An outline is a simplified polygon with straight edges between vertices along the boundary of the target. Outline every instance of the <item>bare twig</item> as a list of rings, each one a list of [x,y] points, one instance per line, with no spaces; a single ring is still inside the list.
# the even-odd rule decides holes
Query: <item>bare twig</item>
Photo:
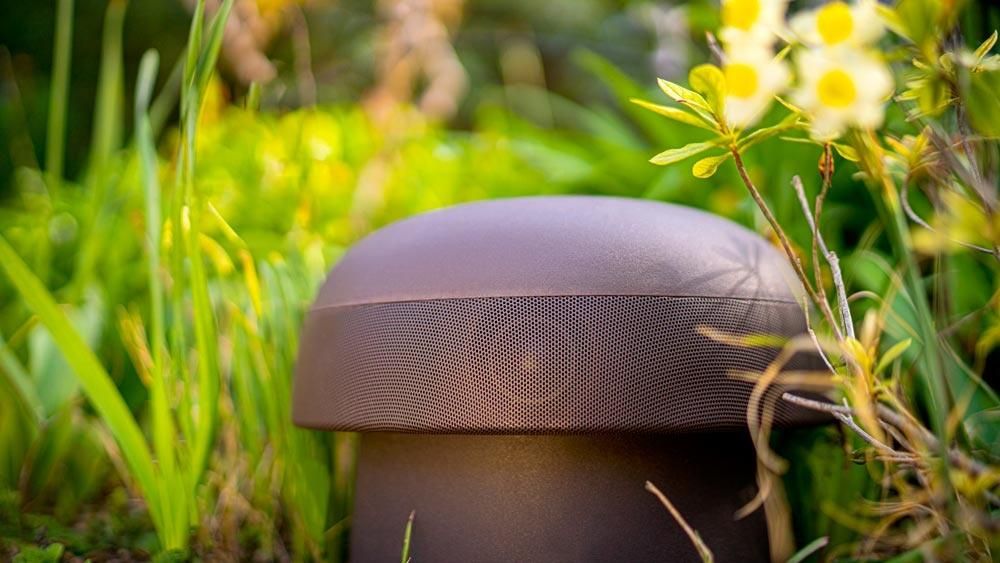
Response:
[[[832,414],[835,418],[855,432],[860,437],[878,450],[894,458],[907,459],[913,461],[909,455],[899,452],[888,446],[872,436],[855,422],[852,415],[839,412],[833,412]]]
[[[704,563],[711,563],[715,560],[712,552],[705,543],[698,532],[692,528],[665,495],[650,481],[646,481],[645,485],[645,489],[657,497],[688,536]]]
[[[935,435],[919,424],[894,411],[883,404],[878,404],[876,410],[879,418],[910,435],[915,435],[923,441],[929,451],[940,450],[941,444]],[[851,417],[854,413],[850,407],[817,401],[785,392],[782,399],[805,408],[829,413],[836,417],[843,422],[842,416]],[[948,459],[951,464],[976,476],[988,471],[988,467],[957,449],[951,448],[948,452]]]
[[[801,303],[804,314],[807,333],[808,333],[814,345],[817,352],[824,363],[831,373],[837,373],[823,348],[816,333],[812,327],[809,312],[809,308],[807,303]]]
[[[839,257],[828,248],[813,214],[810,210],[807,198],[799,175],[792,178],[792,185],[798,196],[802,209],[813,235],[814,243],[822,254],[829,266],[836,290],[838,304],[845,333],[851,338],[855,337],[853,321],[848,302],[845,285],[839,263]],[[816,207],[818,212],[822,205],[822,199],[818,197]],[[820,286],[819,272],[817,265],[816,279],[817,283]]]
[[[761,194],[750,178],[740,154],[735,145],[730,148],[736,166],[741,179],[759,208],[778,238],[783,250],[791,263],[796,274],[810,298],[817,306],[826,318],[839,341],[844,339],[843,334],[835,320],[828,303],[822,299],[813,287],[804,271],[800,258],[793,248],[790,241],[784,231],[780,226]]]
[[[724,51],[721,47],[717,39],[713,33],[709,31],[706,31],[706,41],[710,52],[717,65],[721,66],[725,65],[727,57]]]

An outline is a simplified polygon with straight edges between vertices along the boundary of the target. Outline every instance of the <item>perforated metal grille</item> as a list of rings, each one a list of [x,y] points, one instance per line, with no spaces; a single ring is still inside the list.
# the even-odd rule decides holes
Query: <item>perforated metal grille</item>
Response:
[[[365,431],[382,430],[445,433],[537,433],[647,431],[687,431],[744,427],[751,383],[733,378],[732,373],[764,370],[778,353],[774,348],[736,348],[705,337],[698,330],[699,325],[734,334],[796,335],[803,331],[802,313],[795,303],[732,299],[638,296],[571,296],[449,299],[336,307],[314,311],[307,322],[300,357],[308,359],[297,368],[295,422],[318,428]],[[809,418],[808,414],[780,401],[775,417],[779,424]]]

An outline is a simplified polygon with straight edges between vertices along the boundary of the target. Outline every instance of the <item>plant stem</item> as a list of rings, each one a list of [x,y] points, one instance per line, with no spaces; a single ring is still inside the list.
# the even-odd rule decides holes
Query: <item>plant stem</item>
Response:
[[[101,62],[97,86],[98,90],[95,108],[91,156],[91,164],[98,173],[102,173],[109,158],[119,146],[122,126],[122,89],[123,85],[122,50],[123,25],[127,4],[126,0],[111,0],[106,11],[103,30]]]
[[[706,544],[697,531],[691,527],[674,505],[673,505],[662,491],[649,481],[645,481],[645,489],[656,497],[678,523],[689,538],[699,554],[704,563],[710,563],[714,561],[714,554]]]
[[[940,449],[942,444],[934,434],[918,423],[895,411],[880,402],[876,407],[877,415],[882,421],[902,431],[911,436],[915,436],[923,441],[928,450],[934,451]],[[784,400],[802,407],[835,415],[852,416],[854,412],[850,407],[818,401],[786,392],[781,396]],[[947,451],[947,458],[954,466],[966,471],[976,477],[990,470],[987,466],[977,460],[969,457],[957,448],[952,448]]]
[[[815,277],[820,286],[821,267],[819,263],[819,257],[821,253],[829,266],[835,287],[841,318],[845,331],[850,339],[855,337],[853,322],[848,303],[845,285],[839,263],[839,258],[835,252],[830,251],[826,244],[818,225],[818,218],[822,208],[822,200],[826,194],[826,189],[822,190],[817,199],[814,212],[810,210],[807,198],[800,178],[796,175],[792,180],[792,185],[799,199],[802,209],[813,235],[813,253]],[[822,298],[826,299],[825,292]]]
[[[816,291],[812,286],[805,272],[797,252],[793,248],[786,234],[779,224],[759,191],[750,178],[740,154],[735,145],[729,148],[742,181],[777,237],[796,274],[810,298],[819,308],[830,325],[835,334],[838,341],[843,341],[843,334],[835,320],[829,305]]]
[[[63,156],[65,139],[66,112],[68,93],[70,64],[72,44],[72,23],[74,0],[59,0],[57,5],[53,71],[48,111],[45,160],[49,185],[50,193],[60,185],[63,175]]]

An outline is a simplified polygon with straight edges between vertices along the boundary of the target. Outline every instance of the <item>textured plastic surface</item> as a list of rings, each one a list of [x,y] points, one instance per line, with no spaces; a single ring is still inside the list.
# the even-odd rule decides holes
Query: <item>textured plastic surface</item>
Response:
[[[784,257],[762,238],[735,223],[695,209],[651,201],[607,197],[567,196],[504,199],[470,203],[419,215],[382,228],[355,245],[331,273],[315,302],[315,309],[357,304],[435,299],[524,296],[633,295],[720,297],[796,301],[792,289],[799,286]]]
[[[768,561],[768,541],[762,510],[736,521],[733,514],[755,494],[753,449],[745,432],[700,435],[550,436],[447,436],[377,433],[361,435],[355,512],[352,516],[351,559],[353,563],[398,561],[405,525],[411,510],[416,511],[411,540],[412,561],[441,563],[512,562],[699,562],[700,558],[688,538],[660,502],[643,488],[647,479],[659,487],[703,538],[719,563]]]
[[[301,348],[313,365],[302,375],[310,393],[297,395],[296,423],[319,428],[366,431],[381,430],[444,433],[550,433],[648,431],[687,431],[743,428],[746,424],[746,405],[754,384],[733,376],[765,370],[778,352],[773,348],[737,348],[704,335],[706,327],[728,334],[796,334],[803,328],[798,304],[731,299],[617,296],[451,299],[363,305],[322,310],[310,318]],[[813,414],[778,400],[775,415],[779,425],[816,418]]]
[[[745,427],[746,404],[753,384],[733,376],[763,370],[778,353],[775,348],[736,348],[704,336],[706,328],[733,334],[797,335],[804,331],[804,317],[788,284],[785,259],[761,238],[742,227],[703,212],[655,202],[595,197],[556,197],[481,202],[429,213],[382,229],[355,246],[332,271],[307,320],[300,347],[293,411],[296,424],[325,429],[443,433],[489,433],[672,432]],[[784,425],[817,420],[817,415],[778,401],[777,422]]]

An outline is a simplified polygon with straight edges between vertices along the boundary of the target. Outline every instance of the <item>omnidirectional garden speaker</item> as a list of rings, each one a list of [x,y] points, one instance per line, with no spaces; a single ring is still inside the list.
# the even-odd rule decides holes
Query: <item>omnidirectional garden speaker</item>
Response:
[[[740,226],[701,211],[655,202],[603,197],[539,197],[479,202],[432,212],[391,225],[362,240],[335,266],[308,316],[301,341],[294,393],[294,421],[302,427],[361,432],[350,548],[352,562],[398,561],[408,515],[415,510],[410,551],[415,562],[699,561],[699,556],[680,527],[643,485],[650,480],[667,495],[721,561],[768,560],[767,526],[760,511],[738,521],[733,514],[755,494],[755,457],[747,429],[747,404],[754,383],[734,375],[765,370],[779,351],[774,348],[732,346],[710,334],[796,336],[805,331],[804,317],[786,260],[764,240]],[[779,400],[773,415],[778,426],[813,423],[817,416]]]

